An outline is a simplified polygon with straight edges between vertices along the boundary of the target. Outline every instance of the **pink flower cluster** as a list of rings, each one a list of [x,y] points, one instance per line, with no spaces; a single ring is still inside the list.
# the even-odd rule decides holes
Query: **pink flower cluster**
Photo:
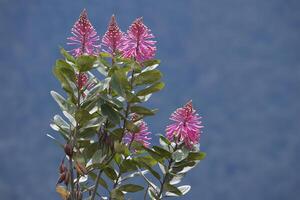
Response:
[[[85,73],[79,73],[81,74],[77,74],[77,84],[79,89],[81,89],[87,84],[88,80],[88,75]]]
[[[115,56],[116,52],[119,51],[120,51],[124,38],[124,34],[120,29],[117,23],[114,15],[113,15],[108,26],[108,29],[102,39],[102,46],[104,46],[103,50],[110,53]]]
[[[99,43],[100,39],[88,18],[87,12],[84,8],[79,18],[74,25],[71,32],[74,35],[66,39],[70,40],[69,45],[74,45],[77,47],[70,51],[73,56],[77,57],[83,54],[92,55],[96,55],[99,51],[102,44],[102,50],[112,54],[114,57],[117,52],[121,53],[123,57],[128,58],[133,58],[139,62],[142,62],[154,58],[156,50],[156,41],[153,40],[154,36],[151,31],[143,22],[142,18],[138,18],[132,23],[127,32],[128,33],[123,33],[120,29],[117,23],[114,15],[112,16],[107,30],[102,39],[101,46]]]
[[[89,20],[88,17],[87,11],[84,9],[81,13],[79,18],[74,25],[71,31],[71,32],[73,36],[66,38],[70,41],[66,44],[73,45],[77,47],[70,51],[71,52],[73,56],[77,57],[84,54],[91,55],[96,55],[100,46],[99,42],[100,38],[92,25]]]
[[[123,52],[123,56],[127,58],[134,58],[139,62],[146,61],[144,60],[152,59],[155,55],[156,50],[156,46],[155,45],[156,41],[152,40],[154,36],[151,32],[151,30],[145,25],[144,24],[142,18],[137,18],[132,24],[129,28],[126,35],[124,37],[124,41],[121,49],[119,49]]]
[[[182,107],[177,109],[176,111],[171,114],[170,120],[174,121],[174,123],[170,125],[167,126],[166,130],[166,134],[167,138],[171,141],[174,141],[175,139],[179,142],[184,142],[184,143],[188,148],[192,148],[193,146],[194,145],[199,143],[200,136],[201,130],[204,127],[200,125],[203,123],[200,121],[201,117],[197,114],[192,105],[192,101],[189,101],[186,105]]]
[[[99,44],[100,38],[88,18],[87,11],[84,9],[73,27],[71,32],[74,36],[67,38],[70,42],[67,44],[77,46],[71,52],[73,56],[77,57],[84,54],[91,55],[95,55],[100,52],[100,47],[102,44],[102,50],[109,53],[114,56],[119,52],[124,58],[132,58],[139,62],[142,62],[154,58],[156,50],[156,41],[153,40],[154,36],[151,31],[143,22],[142,18],[136,19],[130,26],[126,33],[123,33],[120,29],[117,23],[114,15],[112,16],[108,26],[108,29],[102,39],[101,45]],[[191,100],[184,106],[178,109],[172,114],[170,118],[174,123],[166,127],[166,136],[170,141],[183,142],[186,146],[190,148],[199,142],[201,130],[203,127],[201,124],[200,117],[193,108]],[[141,119],[138,124],[140,130],[136,133],[126,132],[123,142],[130,145],[134,141],[140,142],[145,146],[149,146],[149,142],[150,138],[147,124]],[[88,81],[88,75],[82,73],[77,76],[78,87],[81,89]]]
[[[139,127],[139,131],[135,133],[127,131],[126,131],[125,135],[123,139],[123,142],[127,145],[131,145],[133,141],[140,143],[146,147],[148,147],[150,144],[149,140],[150,142],[151,138],[148,136],[152,133],[149,131],[148,132],[148,127],[147,123],[143,120],[140,120],[134,123]],[[131,118],[131,120],[134,120],[136,117],[136,115],[133,115]]]

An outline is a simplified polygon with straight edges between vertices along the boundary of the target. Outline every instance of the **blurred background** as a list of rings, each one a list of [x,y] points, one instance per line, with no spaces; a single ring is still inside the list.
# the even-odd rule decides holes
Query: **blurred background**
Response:
[[[154,119],[148,119],[153,133],[163,133],[171,112],[192,98],[195,107],[203,117],[205,128],[201,140],[201,148],[209,155],[200,165],[189,174],[184,183],[193,185],[191,192],[181,199],[192,200],[200,199],[207,200],[285,200],[299,199],[300,170],[300,132],[300,2],[296,0],[275,0],[269,1],[251,0],[64,0],[0,0],[0,62],[1,70],[0,127],[0,198],[4,200],[13,200],[60,199],[55,192],[55,184],[57,180],[57,167],[63,154],[61,150],[44,135],[48,133],[55,134],[48,125],[54,114],[60,112],[58,107],[49,94],[50,90],[61,91],[60,86],[52,74],[52,67],[59,54],[59,45],[66,47],[66,37],[70,35],[70,30],[83,8],[87,8],[90,19],[100,35],[104,35],[110,16],[114,13],[124,32],[134,19],[141,16],[156,36],[158,41],[157,58],[163,59],[160,68],[164,73],[165,90],[153,96],[151,105],[161,110]]]

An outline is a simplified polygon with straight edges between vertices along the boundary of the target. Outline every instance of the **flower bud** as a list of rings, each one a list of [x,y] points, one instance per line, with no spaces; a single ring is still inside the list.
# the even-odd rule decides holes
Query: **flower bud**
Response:
[[[65,171],[64,173],[61,173],[59,178],[57,184],[62,183],[65,179],[66,175]]]
[[[66,170],[66,168],[63,162],[62,162],[59,167],[59,171],[61,174],[65,172]]]
[[[67,186],[68,184],[70,179],[70,175],[71,176],[69,171],[65,172],[66,175],[65,176],[64,182]]]
[[[75,166],[77,171],[80,175],[84,175],[88,173],[86,168],[78,162],[76,160],[76,165]]]
[[[71,158],[73,154],[73,147],[69,144],[65,144],[64,147],[65,154],[69,156]]]

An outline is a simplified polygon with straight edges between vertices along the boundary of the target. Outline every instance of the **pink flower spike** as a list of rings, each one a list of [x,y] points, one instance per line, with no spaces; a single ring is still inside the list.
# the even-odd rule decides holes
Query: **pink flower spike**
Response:
[[[140,120],[134,123],[139,127],[139,131],[137,133],[133,133],[128,131],[125,132],[125,137],[124,135],[123,142],[127,145],[131,145],[131,143],[135,141],[139,143],[140,143],[146,147],[148,147],[150,144],[149,140],[151,140],[151,137],[148,136],[152,133],[149,131],[148,130],[148,126],[146,122],[142,120]],[[137,116],[135,115],[133,115],[132,118],[133,119]]]
[[[77,83],[78,87],[80,90],[87,84],[88,80],[88,75],[85,73],[80,73],[78,74],[77,75]]]
[[[145,25],[144,24],[142,18],[138,18],[133,22],[124,38],[123,44],[121,50],[123,52],[123,56],[127,58],[135,58],[138,62],[142,62],[146,60],[151,59],[155,56],[156,48],[155,43],[156,45],[156,41],[152,40],[154,36],[151,32],[151,30]]]
[[[71,32],[73,36],[66,38],[69,40],[68,45],[74,45],[75,49],[71,50],[70,52],[73,56],[77,57],[84,54],[91,55],[95,55],[98,53],[100,46],[99,42],[100,38],[94,28],[90,22],[88,18],[88,14],[85,8],[81,13],[79,18],[76,22],[71,30]]]
[[[166,135],[169,140],[173,141],[175,137],[179,142],[184,142],[185,146],[192,149],[193,145],[200,143],[199,142],[201,130],[203,127],[202,125],[201,127],[202,121],[200,121],[201,117],[197,114],[192,105],[192,101],[189,101],[186,105],[182,107],[177,109],[176,111],[171,114],[170,120],[174,121],[174,123],[170,125],[167,126],[166,131]]]
[[[111,19],[108,26],[108,29],[102,39],[102,46],[105,46],[104,51],[111,53],[113,56],[118,51],[120,51],[121,46],[124,33],[121,31],[117,23],[114,15],[112,15]]]

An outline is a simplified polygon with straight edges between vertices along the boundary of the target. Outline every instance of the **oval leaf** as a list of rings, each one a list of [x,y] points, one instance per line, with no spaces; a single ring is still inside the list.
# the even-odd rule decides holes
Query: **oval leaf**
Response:
[[[119,190],[126,192],[136,192],[140,191],[144,189],[144,187],[138,185],[132,184],[125,184],[127,185],[123,185],[119,187]]]
[[[163,82],[159,82],[157,83],[156,83],[142,90],[137,93],[137,96],[145,96],[152,93],[157,92],[163,89],[165,85]]]

